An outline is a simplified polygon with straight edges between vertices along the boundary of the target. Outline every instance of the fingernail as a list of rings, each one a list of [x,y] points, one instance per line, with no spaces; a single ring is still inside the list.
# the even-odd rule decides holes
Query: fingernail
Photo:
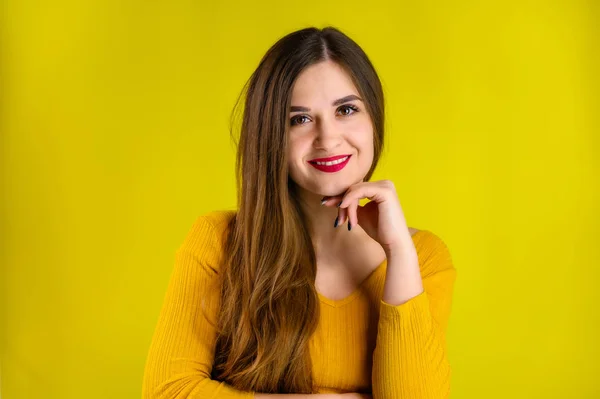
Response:
[[[341,202],[337,204],[338,209],[339,208],[343,201],[344,200],[340,201]]]
[[[334,224],[334,228],[336,228],[338,225],[338,221],[339,217],[336,217]]]
[[[348,222],[348,231],[352,230],[351,229],[351,224],[349,220]]]

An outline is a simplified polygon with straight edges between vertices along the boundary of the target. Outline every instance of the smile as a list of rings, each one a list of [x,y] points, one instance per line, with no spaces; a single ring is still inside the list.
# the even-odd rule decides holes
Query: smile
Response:
[[[331,161],[326,162],[312,161],[308,161],[312,166],[319,170],[327,173],[331,173],[339,171],[343,169],[347,164],[351,156],[350,155],[345,157]]]

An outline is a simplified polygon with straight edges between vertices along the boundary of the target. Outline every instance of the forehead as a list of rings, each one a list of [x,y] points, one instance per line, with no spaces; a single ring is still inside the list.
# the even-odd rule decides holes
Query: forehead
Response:
[[[310,66],[301,72],[294,85],[292,92],[292,105],[307,105],[300,102],[318,102],[319,100],[328,101],[343,97],[350,94],[359,94],[350,76],[343,67],[332,61],[328,60]]]

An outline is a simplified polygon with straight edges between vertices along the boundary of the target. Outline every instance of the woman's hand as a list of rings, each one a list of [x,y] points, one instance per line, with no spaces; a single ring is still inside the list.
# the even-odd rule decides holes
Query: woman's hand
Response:
[[[323,206],[339,206],[338,217],[338,226],[348,221],[348,230],[353,226],[360,225],[365,231],[370,236],[381,245],[386,252],[393,250],[414,250],[412,239],[405,220],[393,182],[389,180],[382,180],[373,182],[361,182],[351,186],[342,196],[324,197]],[[372,200],[363,206],[359,205],[359,201],[364,198]]]

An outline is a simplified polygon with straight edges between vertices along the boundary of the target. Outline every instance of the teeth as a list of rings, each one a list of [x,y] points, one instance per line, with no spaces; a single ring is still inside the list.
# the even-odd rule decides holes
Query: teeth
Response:
[[[328,162],[316,162],[317,165],[324,165],[329,166],[339,164],[346,161],[348,158],[348,156],[345,157],[334,161]]]

